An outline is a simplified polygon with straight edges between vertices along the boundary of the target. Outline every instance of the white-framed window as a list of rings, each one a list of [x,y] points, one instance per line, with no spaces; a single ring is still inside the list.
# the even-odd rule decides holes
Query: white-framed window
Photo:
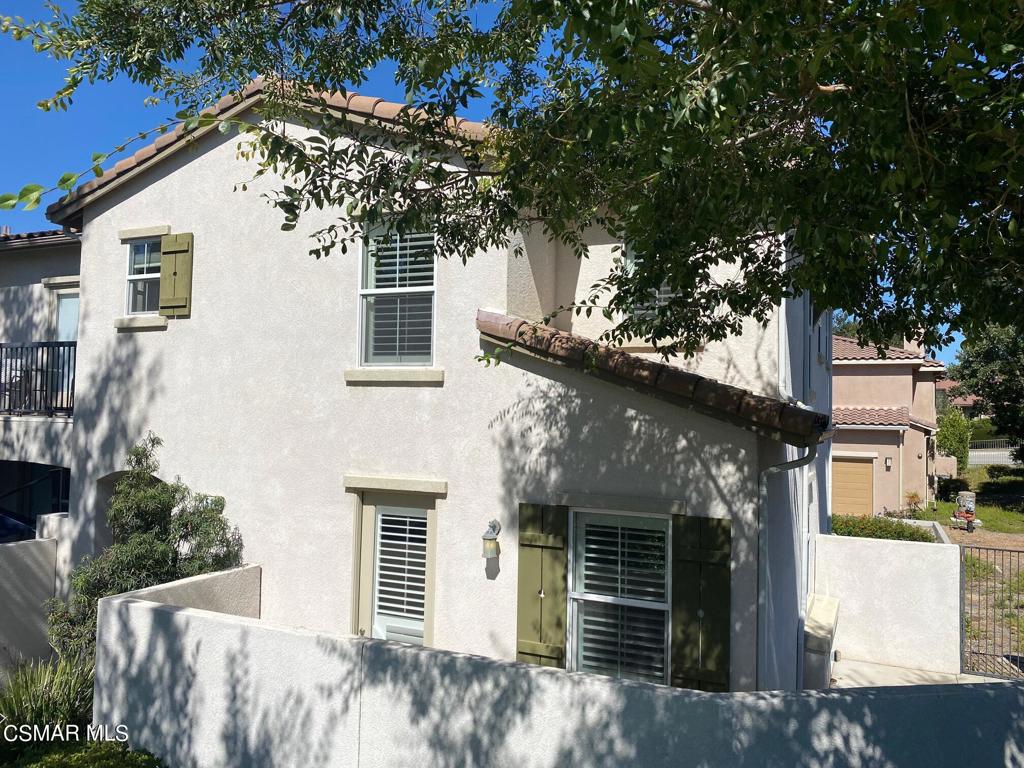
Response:
[[[634,308],[634,317],[646,317],[654,315],[658,308],[668,303],[677,295],[666,283],[655,290],[652,289],[650,301]],[[631,272],[642,263],[642,259],[638,257],[628,244],[624,244],[622,248],[623,258],[626,269]]]
[[[650,682],[668,683],[670,668],[671,607],[671,521],[667,518],[583,510],[571,510],[572,533],[569,596],[569,669]]]
[[[128,260],[126,298],[126,315],[146,314],[156,314],[159,310],[161,244],[159,239],[132,241],[128,243]]]
[[[374,542],[372,611],[372,637],[422,645],[424,641],[424,623],[426,612],[427,566],[427,538],[428,510],[393,506],[377,506],[376,511]]]
[[[435,235],[431,233],[398,234],[381,231],[367,236],[362,261],[360,289],[361,364],[366,366],[411,365],[432,365],[433,359],[435,292]]]

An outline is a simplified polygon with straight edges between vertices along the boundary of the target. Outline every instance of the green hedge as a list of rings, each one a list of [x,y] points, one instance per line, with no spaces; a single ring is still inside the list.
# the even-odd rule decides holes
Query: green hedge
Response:
[[[832,520],[832,533],[836,535],[869,538],[929,542],[935,542],[935,537],[929,529],[916,526],[897,520],[881,517],[864,517],[833,515]]]
[[[955,478],[940,478],[938,481],[938,490],[937,495],[939,500],[944,501],[955,501],[957,495],[962,491],[970,491],[970,484],[968,480],[960,477]]]
[[[125,745],[114,742],[84,742],[69,744],[58,743],[38,746],[27,752],[15,763],[10,763],[11,768],[16,764],[20,768],[164,768],[164,764],[148,753],[131,751]]]

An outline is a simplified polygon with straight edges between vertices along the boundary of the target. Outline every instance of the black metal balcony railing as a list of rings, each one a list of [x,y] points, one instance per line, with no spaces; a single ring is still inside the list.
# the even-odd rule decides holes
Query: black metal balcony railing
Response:
[[[0,415],[26,415],[69,416],[73,413],[76,352],[77,342],[64,342],[0,343]]]

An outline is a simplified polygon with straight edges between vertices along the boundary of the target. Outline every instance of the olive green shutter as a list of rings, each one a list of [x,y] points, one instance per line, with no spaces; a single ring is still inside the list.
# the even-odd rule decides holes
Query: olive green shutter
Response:
[[[671,682],[673,686],[710,691],[729,691],[731,522],[726,520],[692,517],[676,517],[673,522],[672,583],[672,634],[671,643],[672,663]]]
[[[568,539],[568,507],[528,504],[519,504],[518,590],[517,625],[517,660],[546,666],[566,667],[565,646],[567,615]]]
[[[164,316],[174,318],[189,317],[191,309],[192,272],[193,250],[193,235],[189,233],[163,235],[161,239],[161,260],[159,313]]]

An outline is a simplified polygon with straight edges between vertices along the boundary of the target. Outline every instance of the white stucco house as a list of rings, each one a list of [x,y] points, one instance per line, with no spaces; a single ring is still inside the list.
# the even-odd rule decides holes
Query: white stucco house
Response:
[[[166,135],[48,209],[48,217],[81,247],[77,274],[44,274],[80,291],[72,407],[60,412],[8,408],[0,423],[0,461],[47,463],[70,470],[67,566],[105,544],[104,505],[128,447],[152,430],[163,439],[162,473],[226,498],[228,518],[241,530],[247,562],[261,566],[259,619],[319,631],[397,640],[460,652],[706,690],[798,689],[803,687],[804,618],[813,579],[815,535],[827,530],[831,340],[830,313],[815,313],[804,299],[787,300],[765,327],[752,323],[737,337],[710,345],[693,360],[662,361],[642,345],[613,350],[594,343],[607,321],[561,313],[546,327],[541,318],[579,297],[611,267],[620,245],[595,229],[584,261],[534,232],[487,252],[462,263],[434,253],[431,232],[388,241],[369,234],[348,253],[317,261],[308,256],[307,234],[330,222],[338,211],[311,212],[296,232],[285,232],[261,195],[274,187],[266,177],[233,192],[255,169],[235,155],[239,137],[203,129]],[[336,106],[386,127],[397,106],[352,94]],[[262,98],[258,84],[217,110],[248,110]],[[500,524],[495,557],[481,558],[482,539],[493,519]],[[0,244],[0,265],[45,258],[43,249],[6,253]],[[477,357],[511,344],[498,366],[484,366]],[[0,328],[11,327],[13,302],[3,293]],[[11,342],[50,341],[50,330],[41,329]],[[52,301],[54,295],[33,287],[32,300]]]

